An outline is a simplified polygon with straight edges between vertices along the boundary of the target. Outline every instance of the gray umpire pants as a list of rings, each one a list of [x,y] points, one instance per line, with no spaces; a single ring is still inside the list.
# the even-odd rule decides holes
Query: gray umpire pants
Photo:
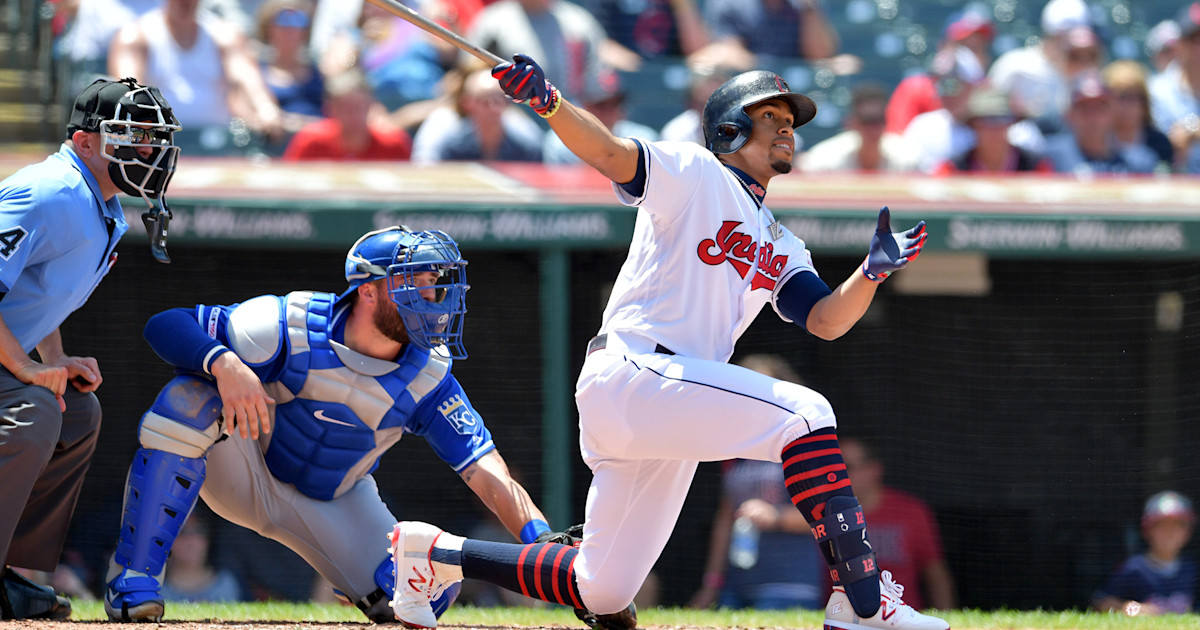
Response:
[[[81,393],[68,383],[64,397],[68,409],[63,414],[54,395],[47,388],[23,384],[7,370],[0,366],[0,568],[5,564],[36,570],[53,571],[57,567],[70,523],[98,438],[101,421],[101,407],[94,393]]]

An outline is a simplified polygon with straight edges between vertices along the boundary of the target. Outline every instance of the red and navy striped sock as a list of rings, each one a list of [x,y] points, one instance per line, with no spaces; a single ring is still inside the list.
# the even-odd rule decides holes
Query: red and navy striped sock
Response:
[[[838,441],[835,428],[817,430],[790,443],[782,450],[782,462],[786,485],[792,501],[810,524],[824,516],[826,502],[833,496],[854,496]]]
[[[523,595],[549,602],[579,608],[585,608],[579,593],[573,566],[579,550],[571,546],[549,543],[524,545],[520,544],[490,542],[468,539],[463,542],[461,557],[464,578],[479,579]]]

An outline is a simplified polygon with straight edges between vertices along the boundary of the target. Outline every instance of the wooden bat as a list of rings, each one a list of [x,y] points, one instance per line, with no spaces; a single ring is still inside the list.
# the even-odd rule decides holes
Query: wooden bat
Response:
[[[372,4],[411,23],[425,31],[444,40],[462,50],[494,66],[505,62],[505,60],[478,46],[468,41],[456,33],[436,23],[412,9],[395,0],[367,0]]]

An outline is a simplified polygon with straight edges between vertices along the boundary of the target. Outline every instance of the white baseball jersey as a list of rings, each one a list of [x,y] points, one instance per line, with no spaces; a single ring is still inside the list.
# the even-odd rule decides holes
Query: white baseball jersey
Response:
[[[610,296],[600,332],[635,331],[682,355],[725,362],[733,355],[734,345],[768,301],[772,304],[781,282],[800,270],[816,273],[803,241],[777,223],[768,208],[761,206],[735,175],[704,147],[690,143],[644,143],[647,177],[644,195],[635,199],[614,183],[614,188],[622,204],[640,206],[630,250]],[[770,225],[779,231],[773,236]]]
[[[643,196],[635,199],[616,186],[621,202],[640,207],[629,254],[612,292],[600,332],[607,335],[604,348],[589,352],[578,380],[575,395],[580,417],[580,449],[594,476],[587,500],[584,537],[575,569],[581,595],[589,610],[601,614],[619,611],[631,601],[671,535],[699,462],[740,458],[779,462],[785,445],[816,430],[836,426],[832,408],[822,395],[798,384],[783,382],[727,362],[736,342],[765,304],[774,301],[779,287],[796,272],[815,271],[803,242],[778,224],[742,181],[703,146],[687,143],[643,143],[647,179]]]

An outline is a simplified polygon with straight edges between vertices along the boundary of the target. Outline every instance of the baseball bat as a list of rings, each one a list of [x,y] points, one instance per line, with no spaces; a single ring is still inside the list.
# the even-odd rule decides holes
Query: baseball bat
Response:
[[[494,66],[505,62],[505,60],[478,46],[468,41],[456,33],[436,23],[414,10],[395,0],[368,0],[369,2],[386,11],[411,23],[425,31],[444,40],[462,50]]]

